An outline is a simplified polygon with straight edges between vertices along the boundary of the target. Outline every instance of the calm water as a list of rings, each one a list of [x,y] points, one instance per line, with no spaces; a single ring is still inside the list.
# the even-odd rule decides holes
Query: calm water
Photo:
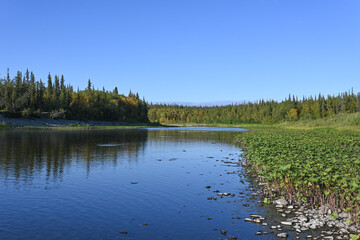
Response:
[[[0,239],[218,239],[227,237],[220,234],[220,230],[225,229],[229,236],[236,236],[240,239],[271,239],[274,235],[255,236],[256,231],[266,229],[260,225],[245,222],[244,218],[251,213],[271,215],[271,211],[258,205],[257,199],[250,199],[251,181],[241,173],[241,168],[221,162],[240,159],[241,149],[234,146],[233,139],[240,129],[196,128],[171,128],[169,129],[157,129],[73,131],[0,131]],[[209,201],[208,197],[216,197],[216,191],[236,193],[235,197],[228,197]],[[245,202],[250,204],[249,208],[242,206]],[[206,189],[207,184],[212,188]]]

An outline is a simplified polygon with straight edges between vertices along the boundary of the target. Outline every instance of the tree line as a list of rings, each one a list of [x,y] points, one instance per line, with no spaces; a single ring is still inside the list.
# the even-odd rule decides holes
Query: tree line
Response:
[[[179,105],[151,104],[149,107],[149,118],[151,122],[168,123],[197,123],[201,124],[216,123],[238,124],[243,123],[277,123],[283,121],[295,121],[301,119],[315,119],[327,117],[337,114],[344,113],[351,113],[360,112],[360,93],[355,94],[352,89],[350,91],[334,95],[325,96],[320,94],[317,96],[304,97],[301,99],[291,95],[286,99],[280,102],[272,100],[261,100],[253,102],[223,106],[187,106]]]
[[[89,79],[87,89],[74,91],[73,86],[69,84],[65,84],[64,76],[54,75],[48,74],[46,86],[41,79],[37,81],[33,72],[27,70],[24,74],[18,70],[15,77],[11,78],[8,69],[6,77],[0,79],[0,111],[10,117],[45,117],[60,118],[82,120],[101,120],[112,121],[135,122],[148,122],[148,108],[145,99],[141,100],[138,93],[135,94],[130,91],[127,97],[123,94],[119,94],[117,86],[113,91],[107,91],[103,88],[102,90],[95,90],[94,86]]]

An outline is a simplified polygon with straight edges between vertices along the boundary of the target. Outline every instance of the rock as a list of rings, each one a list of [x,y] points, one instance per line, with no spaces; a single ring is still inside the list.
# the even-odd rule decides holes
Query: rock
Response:
[[[298,218],[300,222],[308,222],[308,217],[304,216],[305,215],[300,215]]]
[[[212,218],[210,217],[207,218],[208,220],[212,220]]]
[[[348,229],[352,232],[357,232],[357,231],[356,227],[352,226]]]
[[[250,217],[255,218],[261,218],[261,216],[260,215],[250,214]]]
[[[205,186],[205,188],[210,189],[212,187],[210,186]]]
[[[227,231],[226,230],[222,230],[219,232],[223,235],[226,235]]]
[[[265,223],[262,223],[262,226],[267,226],[269,224]]]
[[[281,204],[278,204],[274,207],[279,208],[283,208],[285,206]]]
[[[226,192],[222,194],[225,196],[228,196],[230,194]]]
[[[287,205],[288,203],[285,199],[281,198],[276,200],[275,199],[274,204],[279,205]]]
[[[279,233],[278,232],[277,237],[282,238],[287,238],[287,234],[285,233]]]
[[[290,222],[284,222],[286,221],[280,223],[283,225],[291,226],[293,224]]]
[[[243,203],[243,206],[248,207],[250,205],[247,203]]]
[[[332,236],[326,236],[322,238],[325,239],[333,240],[335,238]]]
[[[349,214],[345,212],[343,212],[338,215],[340,218],[348,218],[349,216]]]
[[[334,225],[340,229],[345,227],[345,224],[341,222],[338,223]]]
[[[244,220],[247,222],[251,222],[254,221],[250,218],[245,218]]]
[[[340,234],[345,234],[349,233],[348,230],[344,229],[346,228],[342,228],[339,230]]]
[[[262,235],[262,233],[263,232],[260,231],[256,232],[256,235]]]
[[[261,220],[258,218],[257,218],[252,221],[255,223],[261,223]]]
[[[292,205],[287,206],[288,209],[293,209],[295,207]]]

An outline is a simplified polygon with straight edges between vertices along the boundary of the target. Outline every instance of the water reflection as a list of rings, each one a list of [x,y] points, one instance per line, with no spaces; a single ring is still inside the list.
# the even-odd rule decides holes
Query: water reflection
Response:
[[[64,131],[31,130],[23,131],[0,131],[0,177],[6,181],[10,179],[25,182],[31,181],[37,176],[45,176],[46,180],[57,181],[61,181],[67,169],[73,169],[77,166],[86,169],[89,175],[92,168],[110,164],[115,167],[120,163],[137,163],[139,154],[143,153],[147,145],[165,146],[169,143],[174,147],[184,142],[193,142],[230,143],[234,138],[235,131],[211,131],[207,128],[165,128],[163,129],[133,129],[111,130],[100,130],[86,131],[82,130]],[[173,151],[175,148],[168,148],[163,151]]]
[[[137,161],[139,154],[144,151],[145,145],[148,135],[148,130],[124,130],[74,131],[46,131],[30,130],[28,131],[6,131],[0,132],[0,175],[5,179],[14,179],[28,181],[38,174],[46,174],[47,179],[61,180],[64,170],[72,165],[85,165],[89,172],[91,167],[106,163],[118,164],[118,161]]]

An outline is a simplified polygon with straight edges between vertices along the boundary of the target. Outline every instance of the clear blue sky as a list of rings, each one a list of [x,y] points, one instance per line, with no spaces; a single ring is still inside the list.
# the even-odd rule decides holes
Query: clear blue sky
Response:
[[[238,102],[245,100],[272,99],[281,100],[291,94],[301,97],[319,93],[334,94],[354,88],[356,92],[360,91],[360,0],[297,0],[227,0],[223,1],[217,0],[146,0],[98,1],[0,0],[0,73],[3,78],[9,66],[12,77],[18,69],[24,71],[28,68],[34,72],[37,78],[45,80],[48,73],[57,74],[64,74],[66,82],[83,89],[90,78],[96,87],[112,90],[116,85],[125,95],[131,89],[152,102],[213,102],[227,100]]]

